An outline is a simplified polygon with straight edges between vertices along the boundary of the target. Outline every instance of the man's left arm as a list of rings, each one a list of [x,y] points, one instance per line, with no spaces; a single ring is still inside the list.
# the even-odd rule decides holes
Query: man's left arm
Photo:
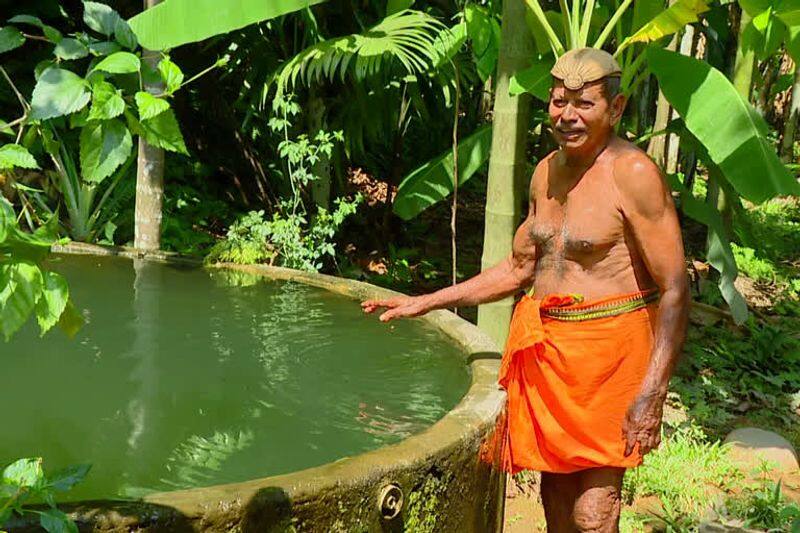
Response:
[[[649,366],[639,393],[627,413],[623,428],[626,445],[625,455],[630,455],[638,441],[640,454],[644,455],[659,445],[662,414],[670,378],[684,343],[688,319],[689,295],[682,239],[676,211],[669,189],[657,166],[641,152],[620,157],[615,166],[615,179],[624,216],[632,230],[645,265],[661,293],[654,333],[654,342]]]

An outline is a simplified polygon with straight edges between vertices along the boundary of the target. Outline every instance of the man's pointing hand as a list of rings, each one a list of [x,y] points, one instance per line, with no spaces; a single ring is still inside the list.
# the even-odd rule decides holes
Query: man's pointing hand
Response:
[[[414,317],[424,314],[431,310],[425,303],[425,297],[421,296],[399,296],[393,298],[382,300],[368,300],[361,303],[362,310],[366,313],[371,313],[378,309],[384,308],[388,309],[380,315],[379,320],[383,322],[387,322],[395,318]]]

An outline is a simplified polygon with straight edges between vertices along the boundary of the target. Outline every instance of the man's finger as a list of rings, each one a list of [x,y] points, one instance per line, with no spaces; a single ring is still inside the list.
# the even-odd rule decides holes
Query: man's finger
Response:
[[[402,316],[402,312],[398,310],[401,308],[394,308],[387,311],[380,315],[379,320],[382,322],[387,322],[395,318]]]
[[[625,438],[626,445],[625,447],[624,456],[627,457],[631,455],[633,451],[636,441],[636,435],[630,431],[626,431]]]

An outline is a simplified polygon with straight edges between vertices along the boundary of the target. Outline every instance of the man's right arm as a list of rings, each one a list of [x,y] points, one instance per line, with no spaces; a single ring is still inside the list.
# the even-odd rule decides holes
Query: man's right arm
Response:
[[[370,300],[362,302],[362,309],[368,314],[380,308],[388,308],[379,317],[384,323],[395,318],[419,316],[436,309],[473,306],[496,301],[516,293],[532,285],[535,266],[535,246],[530,233],[534,218],[533,197],[531,197],[531,207],[527,218],[516,231],[510,256],[496,265],[465,281],[426,295],[414,296],[401,296],[384,300]]]

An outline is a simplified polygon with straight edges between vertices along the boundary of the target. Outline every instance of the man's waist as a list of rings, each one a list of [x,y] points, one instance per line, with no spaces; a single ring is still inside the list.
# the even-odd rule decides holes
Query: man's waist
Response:
[[[540,315],[544,318],[549,318],[562,321],[582,321],[615,316],[632,312],[646,307],[659,299],[659,294],[656,289],[600,298],[586,302],[582,296],[577,294],[569,295],[552,295],[546,296],[541,300]]]

